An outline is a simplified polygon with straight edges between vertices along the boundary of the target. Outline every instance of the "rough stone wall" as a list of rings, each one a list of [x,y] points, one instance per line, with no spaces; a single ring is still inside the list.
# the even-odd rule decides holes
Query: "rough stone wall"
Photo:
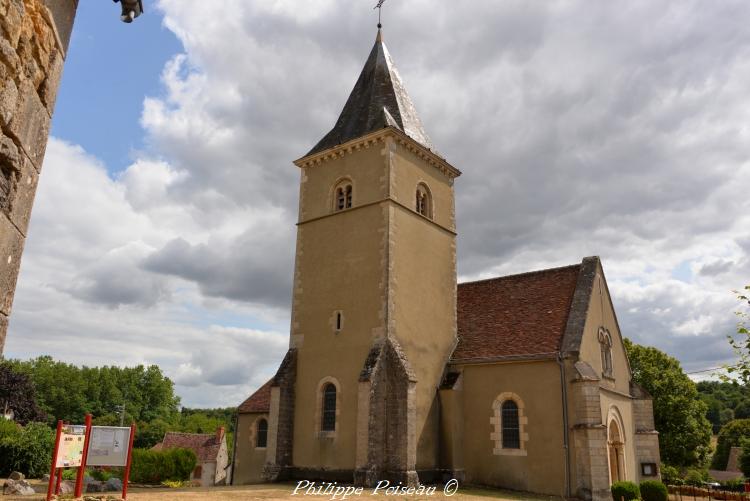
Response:
[[[268,461],[264,469],[264,478],[273,481],[285,479],[288,475],[287,469],[292,465],[292,455],[293,449],[295,388],[297,360],[297,352],[296,348],[290,348],[284,358],[279,369],[273,379],[272,392],[272,400],[269,433],[273,435],[268,442]]]
[[[644,396],[644,398],[635,398],[632,402],[633,416],[635,428],[635,446],[637,469],[637,475],[640,480],[652,479],[655,477],[646,477],[642,475],[640,463],[653,463],[657,465],[657,478],[661,478],[661,471],[659,470],[660,460],[658,433],[655,429],[653,413],[653,403],[650,397]],[[640,396],[640,392],[635,392],[636,396]]]
[[[8,323],[32,206],[45,151],[51,119],[78,0],[0,0],[0,118],[0,356],[3,351]]]
[[[574,410],[572,414],[574,459],[575,459],[575,479],[572,486],[577,497],[584,500],[603,501],[611,501],[611,495],[609,485],[609,467],[607,455],[607,432],[606,427],[602,422],[599,382],[595,380],[577,380],[571,386],[571,395]]]
[[[635,428],[636,432],[644,431],[649,432],[655,430],[655,426],[653,414],[653,407],[652,400],[649,398],[637,399],[639,398],[633,400],[633,415]]]
[[[365,465],[359,465],[354,475],[354,480],[357,485],[373,486],[380,480],[386,479],[406,485],[415,485],[418,479],[415,469],[416,461],[416,402],[415,393],[416,379],[406,357],[395,339],[388,338],[383,342],[377,342],[368,356],[360,376],[360,383],[368,382],[370,390],[369,401],[369,413],[367,427],[367,461]]]

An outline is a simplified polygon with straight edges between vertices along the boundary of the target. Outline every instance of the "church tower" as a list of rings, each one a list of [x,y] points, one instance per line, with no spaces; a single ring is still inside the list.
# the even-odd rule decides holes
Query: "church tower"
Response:
[[[317,478],[371,484],[382,478],[414,483],[418,472],[434,473],[440,470],[438,388],[456,341],[456,260],[453,180],[461,173],[435,152],[389,54],[379,28],[373,49],[334,127],[306,155],[294,163],[301,169],[300,194],[292,311],[290,350],[274,380],[271,396],[266,475],[270,478]]]

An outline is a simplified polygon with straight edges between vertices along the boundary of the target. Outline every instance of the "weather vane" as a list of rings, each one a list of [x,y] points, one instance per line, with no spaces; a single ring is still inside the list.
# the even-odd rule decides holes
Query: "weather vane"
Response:
[[[379,0],[377,4],[374,8],[374,9],[378,9],[378,28],[382,28],[381,20],[382,6],[385,1],[386,0]]]

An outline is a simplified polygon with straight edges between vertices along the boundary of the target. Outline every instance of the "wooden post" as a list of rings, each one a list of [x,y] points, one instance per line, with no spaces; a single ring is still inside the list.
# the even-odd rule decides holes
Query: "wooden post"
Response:
[[[132,461],[132,453],[134,440],[134,436],[136,431],[136,424],[132,422],[130,429],[130,433],[128,450],[126,464],[124,473],[123,478],[123,484],[122,499],[126,500],[131,467]]]
[[[86,459],[88,453],[89,441],[91,430],[92,417],[91,414],[86,414],[85,419],[85,429],[83,455],[81,459],[81,464],[79,468],[76,481],[75,491],[74,496],[79,499],[82,495],[84,475],[85,475]]]

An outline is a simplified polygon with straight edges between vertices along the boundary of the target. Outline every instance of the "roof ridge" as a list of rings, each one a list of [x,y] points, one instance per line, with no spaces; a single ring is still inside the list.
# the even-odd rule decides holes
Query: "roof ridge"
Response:
[[[568,265],[548,268],[519,273],[512,274],[489,278],[457,283],[461,285],[475,284],[485,282],[496,281],[511,278],[544,273],[561,270],[573,268],[581,266],[581,263]]]
[[[201,433],[183,432],[167,431],[166,434],[179,435],[186,435],[205,436],[214,436],[214,433]]]

